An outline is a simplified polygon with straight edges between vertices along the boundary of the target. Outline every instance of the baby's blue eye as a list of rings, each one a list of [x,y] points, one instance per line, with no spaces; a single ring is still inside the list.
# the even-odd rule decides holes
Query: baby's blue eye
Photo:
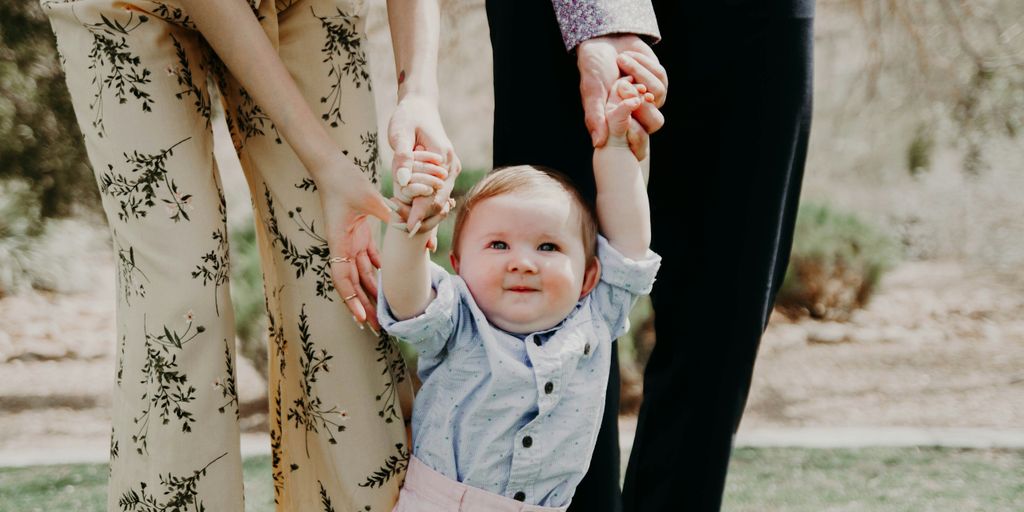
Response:
[[[558,250],[558,246],[556,244],[552,243],[542,243],[539,247],[538,245],[538,250],[543,251],[556,251]]]
[[[492,248],[490,249],[504,250],[508,248],[507,244],[505,242],[496,240],[491,242],[490,241],[489,248]]]

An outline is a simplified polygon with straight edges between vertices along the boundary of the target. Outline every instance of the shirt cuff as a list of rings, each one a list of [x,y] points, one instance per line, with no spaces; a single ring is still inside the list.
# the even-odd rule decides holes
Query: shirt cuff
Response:
[[[378,319],[382,328],[390,334],[407,342],[413,344],[429,340],[447,339],[454,330],[454,311],[458,305],[457,294],[452,276],[440,266],[430,262],[431,282],[436,295],[430,302],[422,314],[403,320],[399,320],[395,318],[384,295],[382,281],[378,286]]]
[[[624,289],[634,295],[644,295],[649,294],[656,279],[656,275],[660,267],[661,257],[649,249],[642,258],[635,260],[626,257],[613,247],[605,237],[598,235],[598,257],[601,264],[601,273],[600,280],[616,287]]]
[[[650,0],[552,0],[554,8],[561,30],[566,49],[570,51],[583,41],[604,35],[628,33],[646,37],[653,43],[661,39],[654,10]]]

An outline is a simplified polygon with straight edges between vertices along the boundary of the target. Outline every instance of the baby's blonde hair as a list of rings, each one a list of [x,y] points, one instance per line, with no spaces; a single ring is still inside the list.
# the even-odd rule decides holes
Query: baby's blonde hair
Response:
[[[590,264],[596,256],[598,226],[593,208],[585,201],[579,191],[567,176],[553,169],[537,165],[519,165],[495,169],[481,180],[462,198],[460,207],[457,211],[451,246],[452,251],[457,257],[461,232],[475,205],[485,199],[505,194],[527,190],[541,190],[554,188],[567,192],[579,210],[581,222],[581,235],[584,247],[586,264]]]

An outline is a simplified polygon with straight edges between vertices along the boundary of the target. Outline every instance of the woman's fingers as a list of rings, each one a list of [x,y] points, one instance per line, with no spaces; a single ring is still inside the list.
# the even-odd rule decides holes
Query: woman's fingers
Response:
[[[443,179],[424,173],[414,173],[409,182],[406,186],[410,186],[416,184],[420,184],[425,185],[431,188],[433,193],[443,188],[445,183]]]
[[[448,169],[441,165],[428,162],[422,162],[417,160],[413,165],[413,174],[423,174],[432,176],[442,180],[446,179],[448,175]]]
[[[410,183],[402,188],[405,196],[414,199],[421,196],[432,196],[437,190],[432,186],[422,182],[422,178],[418,178],[417,181],[410,181]]]
[[[354,321],[360,325],[366,321],[367,315],[365,308],[359,298],[355,283],[358,282],[355,263],[346,257],[341,258],[333,258],[330,267],[331,274],[335,287],[345,304],[352,314]],[[356,277],[355,281],[352,277]]]
[[[357,267],[361,285],[368,297],[377,297],[378,292],[377,287],[377,267],[374,266],[369,256],[366,252],[360,252],[357,256],[355,262]]]
[[[376,308],[376,296],[370,297],[362,287],[356,287],[355,291],[357,295],[357,299],[361,308],[364,310],[363,322],[370,326],[376,333],[379,333],[380,327],[377,317]],[[362,325],[360,325],[360,329],[362,329]]]

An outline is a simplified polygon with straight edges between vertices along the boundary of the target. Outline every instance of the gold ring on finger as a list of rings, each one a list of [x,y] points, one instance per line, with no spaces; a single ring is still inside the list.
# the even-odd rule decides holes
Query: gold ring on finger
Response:
[[[352,261],[349,257],[342,257],[334,256],[336,257],[332,257],[328,260],[330,264],[337,263],[348,263]]]
[[[351,294],[351,295],[344,297],[343,301],[346,302],[353,299],[357,297],[357,294],[355,293]]]

